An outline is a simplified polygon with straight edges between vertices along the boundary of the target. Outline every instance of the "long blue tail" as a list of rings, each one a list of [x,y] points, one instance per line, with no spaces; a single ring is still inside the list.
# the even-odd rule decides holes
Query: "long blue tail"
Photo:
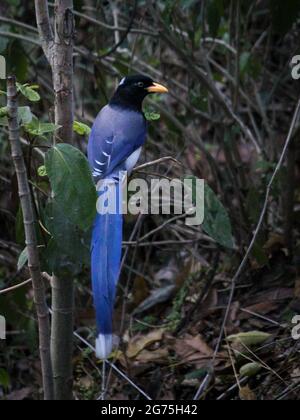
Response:
[[[119,277],[120,266],[122,247],[122,238],[123,218],[121,210],[121,193],[122,187],[120,182],[110,179],[103,181],[99,192],[98,193],[99,198],[97,208],[98,210],[93,229],[91,256],[92,280],[94,303],[96,310],[97,327],[96,354],[99,359],[106,359],[112,351],[112,319],[117,285]]]

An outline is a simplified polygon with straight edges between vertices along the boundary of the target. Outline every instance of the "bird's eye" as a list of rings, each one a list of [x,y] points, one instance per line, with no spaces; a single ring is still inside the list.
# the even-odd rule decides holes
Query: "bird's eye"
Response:
[[[144,83],[142,82],[138,82],[137,85],[138,87],[143,88],[144,87]]]

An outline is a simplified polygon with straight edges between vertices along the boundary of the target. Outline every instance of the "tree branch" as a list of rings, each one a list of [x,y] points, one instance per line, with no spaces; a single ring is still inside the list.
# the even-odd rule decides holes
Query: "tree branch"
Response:
[[[0,295],[3,295],[15,290],[19,289],[19,288],[23,287],[32,282],[31,278],[27,280],[11,287],[1,290],[0,291]]]
[[[55,139],[63,142],[72,143],[73,135],[74,108],[73,87],[73,66],[74,34],[75,28],[73,10],[73,0],[56,0],[54,7],[54,36],[50,23],[47,1],[35,0],[36,16],[39,31],[42,41],[44,52],[50,64],[52,71],[53,85],[55,96],[55,124],[60,126],[55,135]],[[73,279],[59,278],[53,273],[52,282],[52,306],[53,310],[51,336],[51,355],[53,367],[54,383],[55,400],[72,400],[72,383],[73,323],[73,302],[74,298]]]
[[[8,122],[9,124],[9,136],[11,147],[11,152],[17,176],[19,194],[23,216],[27,249],[28,253],[28,265],[33,285],[34,295],[34,299],[37,311],[39,330],[40,353],[42,369],[44,392],[44,396],[46,400],[53,400],[53,385],[52,370],[50,354],[50,335],[49,312],[47,307],[45,290],[40,267],[39,257],[35,227],[35,220],[28,180],[25,164],[20,142],[18,118],[18,110],[16,81],[14,77],[9,77],[7,84],[8,89],[7,96]]]
[[[55,43],[52,66],[54,93],[55,91],[55,123],[61,127],[57,132],[57,139],[61,140],[65,142],[72,143],[73,133],[74,108],[73,97],[73,53],[74,33],[75,29],[73,11],[73,0],[56,0],[55,5]]]
[[[54,37],[52,28],[50,22],[49,12],[48,5],[48,0],[35,0],[36,19],[39,32],[44,52],[49,61],[51,61],[51,50],[53,46],[54,41]]]

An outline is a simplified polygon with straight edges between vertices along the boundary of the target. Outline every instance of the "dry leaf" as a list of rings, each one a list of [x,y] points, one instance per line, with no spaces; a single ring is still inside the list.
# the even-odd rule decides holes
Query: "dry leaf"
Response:
[[[285,241],[283,236],[276,233],[271,233],[269,238],[267,242],[265,244],[263,248],[270,254],[274,252],[283,248],[284,248],[285,244]]]
[[[247,311],[261,315],[265,315],[277,309],[278,305],[274,302],[271,302],[265,301],[250,306],[245,308],[241,308]],[[243,320],[248,319],[253,317],[254,316],[250,313],[245,312],[241,312],[238,318],[239,320]]]
[[[241,387],[239,394],[241,400],[248,401],[252,401],[257,400],[256,396],[253,391],[248,387],[250,386],[246,386],[242,388]]]
[[[153,351],[150,351],[145,349],[140,352],[137,356],[135,360],[138,362],[143,363],[149,363],[153,362],[158,363],[165,363],[166,361],[169,357],[169,353],[167,349],[165,348],[166,349],[161,348]]]
[[[175,342],[174,348],[177,355],[181,358],[183,363],[190,363],[195,364],[199,369],[207,364],[207,360],[210,359],[213,354],[213,351],[207,344],[200,335],[194,337],[187,334],[184,338],[178,339]]]
[[[133,298],[133,307],[135,308],[148,297],[149,293],[149,288],[147,283],[145,279],[141,277],[137,277],[134,279],[133,290],[132,288]]]
[[[300,278],[297,278],[295,283],[294,296],[295,298],[300,299]]]
[[[146,335],[140,336],[142,335],[135,336],[129,343],[126,353],[128,358],[133,358],[139,354],[143,349],[149,346],[158,341],[161,341],[163,337],[164,330],[162,329],[158,329],[160,330],[155,330]]]

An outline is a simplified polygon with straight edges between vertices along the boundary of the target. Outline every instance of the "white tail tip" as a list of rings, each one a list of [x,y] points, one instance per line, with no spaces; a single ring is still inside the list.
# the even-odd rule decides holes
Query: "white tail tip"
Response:
[[[113,346],[113,342],[112,335],[110,334],[99,334],[96,340],[96,357],[99,359],[107,359],[111,353],[112,351]]]

